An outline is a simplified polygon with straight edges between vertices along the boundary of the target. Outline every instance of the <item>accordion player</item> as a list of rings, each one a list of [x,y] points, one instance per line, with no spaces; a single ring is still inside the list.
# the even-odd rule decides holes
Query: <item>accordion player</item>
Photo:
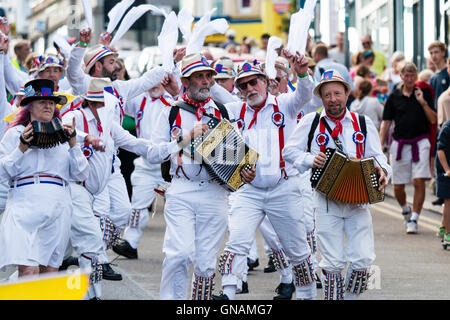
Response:
[[[334,149],[328,148],[325,152],[327,159],[323,168],[313,169],[312,173],[311,182],[312,188],[326,196],[328,198],[342,203],[356,205],[372,204],[384,201],[384,192],[379,192],[379,177],[375,167],[374,158],[359,159],[350,159],[341,151]]]
[[[240,173],[242,169],[250,169],[256,162],[259,156],[257,152],[249,147],[245,142],[243,138],[228,120],[224,119],[222,120],[212,117],[208,124],[209,130],[202,136],[193,139],[189,145],[183,149],[184,153],[192,158],[201,162],[214,181],[221,185],[231,192],[236,191],[243,183],[242,178]]]
[[[63,128],[61,121],[55,117],[51,121],[47,122],[43,122],[36,120],[32,121],[33,131],[33,138],[30,144],[31,147],[40,148],[42,149],[51,148],[63,143],[69,141],[70,137]]]

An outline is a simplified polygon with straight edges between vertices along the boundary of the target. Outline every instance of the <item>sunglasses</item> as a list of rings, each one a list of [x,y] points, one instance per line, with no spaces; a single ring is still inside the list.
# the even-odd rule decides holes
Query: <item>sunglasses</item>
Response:
[[[239,83],[238,87],[242,90],[247,90],[248,85],[251,85],[253,87],[257,85],[258,79],[259,78],[255,78],[251,80],[243,83]]]

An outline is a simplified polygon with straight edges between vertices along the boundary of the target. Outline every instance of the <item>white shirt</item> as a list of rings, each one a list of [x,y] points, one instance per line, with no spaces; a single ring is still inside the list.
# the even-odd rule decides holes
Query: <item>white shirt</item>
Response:
[[[148,92],[146,92],[129,101],[127,107],[128,111],[132,114],[135,119],[136,125],[138,126],[137,130],[139,134],[138,137],[148,139],[150,140],[152,131],[155,126],[156,126],[159,116],[163,110],[169,108],[173,103],[173,98],[167,93],[163,95],[164,102],[161,98],[159,98],[153,102],[152,99]],[[144,99],[146,100],[143,112],[139,115],[142,104]],[[141,117],[140,121],[138,119]],[[169,104],[169,106],[165,104]]]
[[[3,120],[4,118],[5,117],[13,112],[15,108],[7,101],[7,97],[4,73],[4,60],[7,59],[7,58],[4,53],[0,53],[0,109],[0,140],[1,140],[6,131],[6,127],[7,128],[9,124],[5,121]]]
[[[283,156],[287,162],[292,164],[302,173],[313,167],[313,162],[315,157],[320,151],[320,147],[316,141],[316,137],[320,134],[320,125],[317,126],[311,144],[311,151],[306,153],[309,133],[316,114],[312,113],[302,118],[287,142],[283,151]],[[388,180],[392,172],[392,168],[388,165],[386,156],[383,154],[378,133],[372,121],[365,115],[367,132],[364,158],[373,157],[376,159],[381,167],[387,170],[387,174]],[[342,143],[344,150],[349,156],[356,158],[356,145],[353,139],[354,129],[350,112],[346,111],[344,118],[341,121],[343,128],[342,133],[338,137]],[[329,137],[329,141],[325,148],[336,148],[334,141],[328,131],[324,131]],[[331,129],[335,128],[335,124],[326,115],[324,110],[320,116],[325,118]]]
[[[260,188],[267,188],[276,185],[282,177],[280,166],[280,152],[279,129],[272,120],[274,113],[273,105],[278,103],[279,110],[284,116],[284,125],[283,134],[285,143],[295,128],[297,121],[297,117],[303,107],[312,99],[312,93],[313,83],[309,77],[303,79],[299,79],[296,91],[290,93],[282,94],[275,98],[272,94],[268,94],[265,106],[258,112],[257,121],[250,130],[248,128],[253,118],[254,113],[254,109],[247,105],[244,120],[243,136],[247,144],[259,153],[259,157],[256,166],[256,177],[250,184]],[[235,119],[239,119],[243,103],[244,102],[228,103],[226,106],[233,115]],[[299,173],[291,164],[286,163],[285,169],[288,176],[294,176]]]
[[[157,67],[148,71],[142,76],[136,79],[132,79],[127,81],[117,80],[112,82],[113,86],[117,91],[121,98],[122,105],[125,113],[131,116],[135,115],[127,110],[127,101],[136,97],[159,84],[166,72],[161,67]],[[71,52],[67,67],[67,79],[72,87],[75,95],[85,94],[88,90],[91,79],[94,78],[84,72],[81,67],[83,57],[85,53],[85,48],[74,46]],[[121,119],[117,119],[119,123]]]
[[[116,121],[112,121],[114,115],[109,108],[104,107],[97,110],[102,127],[102,133],[99,132],[96,118],[89,108],[68,112],[63,118],[63,123],[72,123],[73,116],[75,118],[77,133],[83,132],[86,134],[83,135],[77,134],[77,139],[83,139],[87,133],[92,136],[101,138],[105,147],[105,152],[96,151],[91,148],[92,155],[88,160],[90,169],[89,178],[77,181],[85,181],[86,187],[88,191],[95,195],[99,194],[105,187],[112,172],[113,161],[116,148],[120,147],[128,151],[141,155],[146,155],[148,150],[149,141],[144,139],[137,139],[119,125]],[[84,121],[83,112],[88,125],[88,132],[84,131]],[[80,141],[80,142],[84,148],[84,142]]]
[[[17,69],[12,63],[8,55],[5,55],[4,60],[3,58],[4,74],[5,80],[8,91],[13,94],[19,91],[21,87],[25,85],[29,81],[33,78],[26,73]]]
[[[71,148],[68,143],[60,144],[52,148],[46,149],[30,148],[24,153],[18,148],[20,140],[20,136],[25,128],[23,125],[17,125],[7,130],[0,144],[0,179],[2,181],[35,175],[48,175],[57,176],[63,179],[67,182],[71,180],[85,180],[89,174],[89,165],[78,144]]]

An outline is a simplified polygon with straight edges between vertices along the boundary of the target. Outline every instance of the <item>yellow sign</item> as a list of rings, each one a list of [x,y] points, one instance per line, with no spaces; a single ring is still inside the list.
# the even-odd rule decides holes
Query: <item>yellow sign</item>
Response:
[[[79,272],[61,272],[37,276],[33,277],[19,278],[19,280],[13,283],[7,283],[0,286],[0,300],[80,300],[84,298],[87,292],[89,285],[89,278],[87,273],[83,273]]]

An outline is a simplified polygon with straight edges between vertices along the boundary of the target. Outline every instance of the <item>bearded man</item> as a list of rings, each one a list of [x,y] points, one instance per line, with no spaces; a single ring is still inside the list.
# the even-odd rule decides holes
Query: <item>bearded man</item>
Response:
[[[185,300],[188,296],[189,277],[188,272],[190,264],[194,263],[194,273],[192,281],[191,299],[195,300],[212,299],[216,266],[216,257],[227,228],[227,207],[228,191],[214,182],[204,166],[182,153],[182,149],[192,142],[191,140],[200,136],[209,130],[207,123],[211,119],[205,114],[211,114],[222,119],[228,117],[228,111],[224,106],[213,101],[210,96],[216,72],[200,54],[193,53],[184,57],[181,66],[181,83],[186,90],[181,99],[194,108],[195,113],[175,106],[163,109],[152,133],[151,144],[147,158],[150,163],[162,163],[170,158],[172,179],[171,184],[165,193],[166,201],[164,211],[167,226],[163,247],[164,258],[160,291],[160,300]],[[248,183],[255,177],[255,170],[241,171],[244,182]]]

